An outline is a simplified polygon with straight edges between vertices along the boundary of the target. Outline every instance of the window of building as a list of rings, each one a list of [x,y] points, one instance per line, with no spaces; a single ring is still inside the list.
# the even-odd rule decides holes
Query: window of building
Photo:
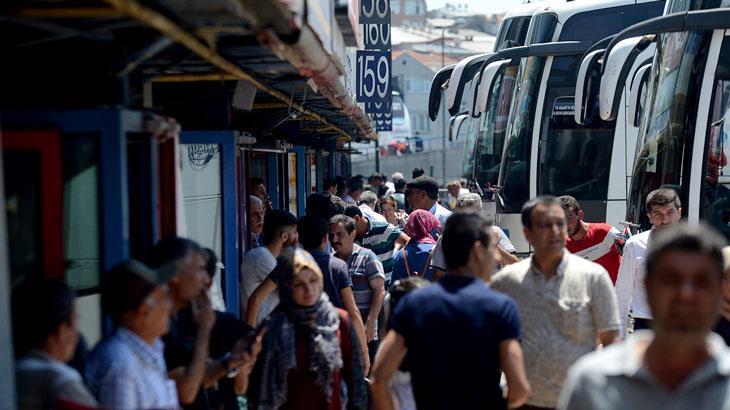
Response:
[[[400,14],[401,12],[401,7],[400,0],[391,0],[391,13],[394,14]]]

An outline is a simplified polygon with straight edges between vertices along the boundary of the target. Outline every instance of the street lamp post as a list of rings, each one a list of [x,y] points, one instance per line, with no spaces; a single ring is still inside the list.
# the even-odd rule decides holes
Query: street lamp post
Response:
[[[442,183],[446,186],[446,148],[447,132],[446,109],[446,98],[445,93],[446,92],[442,91],[442,104],[441,102],[442,109],[442,113],[441,117],[442,123]],[[445,67],[445,32],[447,27],[442,27],[442,53],[441,57],[442,61],[442,68]]]

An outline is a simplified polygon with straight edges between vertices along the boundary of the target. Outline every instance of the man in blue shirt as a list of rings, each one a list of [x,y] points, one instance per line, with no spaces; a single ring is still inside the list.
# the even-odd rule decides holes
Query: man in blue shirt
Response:
[[[173,304],[166,282],[172,272],[168,270],[154,271],[135,261],[129,261],[119,266],[107,274],[102,285],[102,307],[112,318],[117,327],[116,331],[100,342],[88,357],[85,370],[85,376],[90,388],[102,407],[112,409],[179,409],[178,394],[175,381],[168,377],[161,338],[168,330],[169,318]]]
[[[388,382],[408,352],[410,360],[413,391],[418,409],[469,408],[485,408],[494,409],[518,406],[525,402],[530,392],[525,372],[520,343],[520,323],[516,303],[509,297],[489,289],[484,281],[491,274],[495,251],[489,222],[479,214],[458,212],[451,216],[444,229],[443,244],[449,273],[436,284],[413,292],[400,301],[394,313],[391,329],[383,341],[371,377],[374,409],[392,408],[392,400],[388,391]],[[502,370],[506,376],[508,388],[506,400],[500,387],[500,377]]]

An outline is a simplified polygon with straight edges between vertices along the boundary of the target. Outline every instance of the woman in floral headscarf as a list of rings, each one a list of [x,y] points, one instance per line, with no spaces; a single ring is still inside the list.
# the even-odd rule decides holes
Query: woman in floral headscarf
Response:
[[[392,281],[413,276],[422,277],[428,280],[433,280],[433,271],[430,265],[431,253],[436,244],[436,238],[433,237],[433,232],[437,232],[440,225],[439,221],[434,215],[427,211],[418,209],[413,211],[409,216],[405,228],[405,232],[411,238],[406,247],[395,253],[394,258]]]
[[[367,409],[367,387],[364,377],[358,340],[346,312],[333,306],[323,291],[323,276],[315,260],[305,251],[298,249],[292,254],[280,256],[274,272],[280,293],[280,304],[270,317],[259,360],[261,375],[260,387],[256,403],[257,409],[315,409],[320,410]]]

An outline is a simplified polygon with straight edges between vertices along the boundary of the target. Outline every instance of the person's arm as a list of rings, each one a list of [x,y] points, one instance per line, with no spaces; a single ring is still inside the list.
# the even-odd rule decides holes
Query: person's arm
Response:
[[[620,336],[621,322],[619,318],[617,298],[615,293],[612,287],[611,280],[606,271],[601,267],[599,272],[591,277],[591,303],[590,307],[594,326],[597,331],[597,338],[599,343],[605,347],[619,340]]]
[[[408,242],[409,242],[410,238],[407,234],[401,232],[398,238],[396,239],[394,249],[397,250],[403,247],[405,247]]]
[[[501,264],[505,266],[508,265],[518,262],[519,262],[519,257],[518,259],[515,255],[504,250],[501,246],[497,245],[496,248],[499,254]]]
[[[617,342],[621,339],[619,330],[607,330],[609,331],[598,332],[598,340],[604,347],[616,342]]]
[[[365,375],[369,374],[370,365],[371,365],[366,341],[365,330],[361,314],[356,304],[351,287],[348,287],[340,289],[340,296],[343,302],[345,309],[350,317],[353,328],[360,344],[363,360],[363,370]]]
[[[369,283],[372,293],[370,307],[365,324],[365,331],[366,339],[368,342],[373,340],[377,330],[375,326],[381,309],[383,304],[385,294],[384,285],[385,284],[384,277],[380,276],[370,278]],[[382,271],[382,264],[381,269]]]
[[[377,410],[391,410],[395,408],[391,397],[389,393],[388,382],[400,366],[407,352],[405,341],[403,336],[392,330],[387,333],[381,344],[373,366],[373,370],[370,379],[370,384],[372,396],[372,409]]]
[[[254,291],[251,295],[248,300],[245,317],[245,321],[250,327],[255,327],[261,305],[264,299],[277,289],[276,283],[270,278],[266,278]]]
[[[237,356],[232,352],[233,359],[231,361],[231,368],[239,368],[239,374],[235,377],[234,384],[234,393],[237,395],[242,395],[247,393],[250,373],[253,371],[258,355],[262,349],[262,343],[264,332],[256,337],[252,345],[244,350]],[[240,356],[240,360],[236,359]]]
[[[624,249],[624,255],[620,264],[615,288],[618,304],[619,319],[621,327],[621,334],[624,335],[628,316],[628,312],[633,296],[635,269],[635,260],[633,248],[633,243],[627,243]]]
[[[207,369],[207,362],[210,336],[213,325],[215,321],[215,315],[208,298],[206,294],[202,292],[201,296],[192,302],[193,319],[198,328],[198,330],[193,349],[192,358],[186,367],[179,367],[171,370],[168,374],[171,379],[175,380],[179,399],[182,404],[189,404],[194,401],[201,386]]]
[[[526,402],[530,394],[531,390],[525,371],[523,353],[518,339],[507,339],[500,342],[499,349],[501,367],[506,377],[508,389],[507,396],[508,408],[517,408]]]

